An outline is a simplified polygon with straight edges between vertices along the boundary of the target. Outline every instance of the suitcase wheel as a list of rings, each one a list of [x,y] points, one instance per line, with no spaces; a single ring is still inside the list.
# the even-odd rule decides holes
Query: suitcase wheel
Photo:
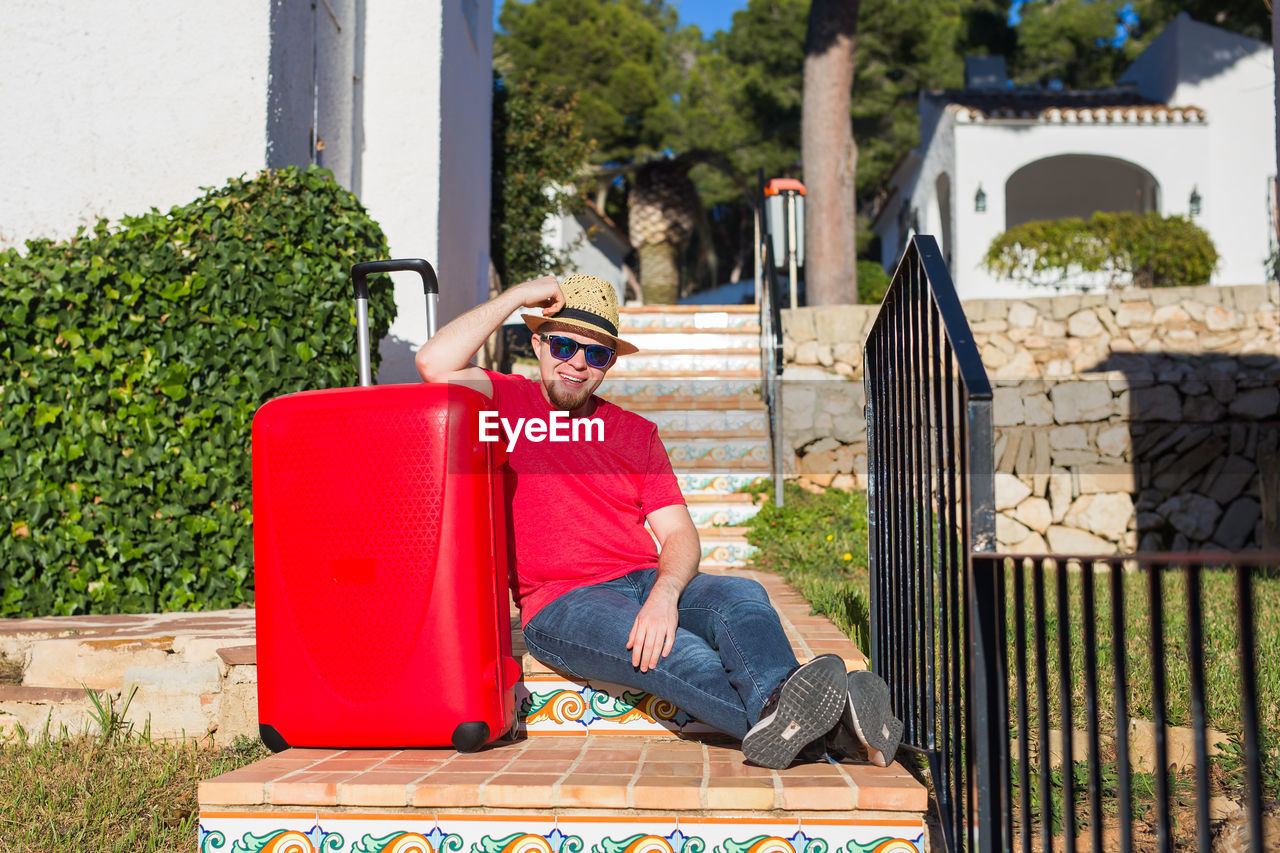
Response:
[[[266,724],[260,724],[259,727],[260,738],[265,746],[274,753],[278,753],[289,748],[289,744],[285,740],[273,726]]]
[[[452,744],[457,751],[465,753],[477,751],[490,740],[490,730],[488,724],[482,721],[474,721],[460,724],[455,728],[452,737]]]

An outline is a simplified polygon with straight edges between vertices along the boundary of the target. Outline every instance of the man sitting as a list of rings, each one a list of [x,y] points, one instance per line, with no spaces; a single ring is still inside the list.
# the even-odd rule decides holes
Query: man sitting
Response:
[[[593,394],[618,356],[636,352],[636,347],[618,338],[618,311],[614,286],[594,276],[568,275],[561,283],[549,276],[518,284],[446,325],[417,353],[416,366],[426,382],[462,382],[492,398],[501,420],[508,424],[586,419],[589,423],[574,442],[509,439],[510,532],[515,574],[515,595],[529,652],[543,663],[584,680],[602,680],[655,694],[705,723],[742,740],[745,757],[771,769],[787,767],[806,745],[825,738],[845,753],[862,741],[871,759],[882,766],[893,760],[903,726],[890,712],[887,686],[870,672],[847,673],[840,657],[825,654],[800,666],[761,585],[747,578],[699,574],[700,540],[654,424]],[[491,334],[520,307],[541,308],[541,314],[525,314],[539,366],[539,382],[484,370],[469,363]]]

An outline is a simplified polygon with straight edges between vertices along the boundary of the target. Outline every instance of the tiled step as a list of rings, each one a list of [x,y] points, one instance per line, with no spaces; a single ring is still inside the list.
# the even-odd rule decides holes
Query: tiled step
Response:
[[[737,354],[753,354],[759,358],[760,339],[758,332],[737,332],[731,329],[712,329],[693,332],[640,330],[619,332],[639,348],[640,353],[625,358],[631,359],[644,355],[666,352],[689,351],[716,351]]]
[[[758,368],[753,376],[727,377],[715,374],[692,377],[647,377],[625,378],[611,377],[603,383],[597,393],[620,406],[638,411],[647,416],[648,411],[674,410],[739,409],[763,409]]]
[[[690,493],[685,495],[686,500],[689,505],[714,503],[733,504],[749,504],[758,503],[751,494],[745,493],[712,494],[700,493]]]
[[[624,378],[630,376],[731,376],[743,378],[753,375],[758,376],[760,369],[760,357],[758,352],[745,352],[740,350],[700,351],[679,350],[670,352],[652,353],[641,352],[619,359],[609,372],[611,376]]]
[[[768,473],[763,471],[736,469],[726,469],[708,470],[679,470],[675,472],[679,486],[687,498],[716,496],[737,493],[746,487],[768,480]]]
[[[761,436],[768,436],[768,416],[763,408],[752,409],[694,410],[658,410],[645,412],[644,417],[656,424],[663,438],[697,436],[712,433],[722,436],[727,434]]]
[[[543,666],[526,654],[518,634],[513,649],[522,656],[524,677],[519,696],[525,712],[522,740],[498,743],[477,753],[461,754],[447,749],[350,751],[293,749],[199,784],[199,850],[392,851],[464,851],[490,853],[703,853],[707,845],[722,853],[882,853],[923,850],[926,790],[899,765],[881,769],[860,761],[800,764],[777,772],[746,763],[738,745],[652,697],[604,684],[582,682]],[[749,571],[767,589],[799,658],[838,653],[850,669],[864,667],[865,660],[850,641],[777,576]]]
[[[754,504],[739,502],[723,502],[717,503],[698,502],[689,504],[688,509],[696,526],[713,530],[722,530],[727,527],[733,527],[739,529],[758,513],[760,507]]]
[[[732,318],[743,317],[759,319],[759,308],[754,305],[735,304],[717,305],[686,305],[624,305],[619,307],[619,313],[624,323],[635,318],[642,318],[656,316],[667,322],[683,317],[710,314],[723,314]]]
[[[327,851],[331,853],[399,853],[435,851],[472,851],[476,853],[697,853],[708,850],[724,853],[895,853],[924,850],[925,789],[898,766],[881,769],[865,764],[810,764],[774,771],[746,766],[734,745],[599,737],[584,739],[531,739],[469,755],[440,751],[365,751],[293,750],[200,784],[199,851]]]
[[[217,744],[229,743],[238,734],[256,734],[256,668],[251,656],[254,639],[254,613],[251,609],[194,613],[55,617],[0,620],[0,648],[7,678],[19,682],[0,684],[0,741],[20,727],[31,737],[39,736],[47,726],[56,734],[62,725],[73,732],[91,729],[94,710],[85,688],[115,699],[119,708],[130,687],[137,686],[126,718],[139,730],[148,725],[155,740],[207,735]],[[242,649],[247,646],[251,652],[247,661]]]
[[[756,549],[741,536],[724,534],[714,529],[700,531],[701,549],[700,569],[704,571],[719,569],[739,569],[746,566]]]
[[[697,468],[723,468],[729,465],[739,469],[757,470],[768,470],[770,462],[768,443],[759,439],[731,439],[704,438],[700,439],[683,439],[665,443],[672,466],[678,469]]]

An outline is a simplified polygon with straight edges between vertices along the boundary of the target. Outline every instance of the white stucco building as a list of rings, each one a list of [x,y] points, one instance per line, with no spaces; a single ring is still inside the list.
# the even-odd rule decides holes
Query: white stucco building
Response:
[[[1213,284],[1259,284],[1271,278],[1264,264],[1274,241],[1273,209],[1276,156],[1273,58],[1270,45],[1195,21],[1182,12],[1127,69],[1115,89],[1084,92],[1012,89],[1000,79],[969,80],[965,89],[921,96],[921,145],[899,162],[890,179],[890,193],[871,226],[881,240],[883,264],[891,271],[911,233],[932,233],[938,240],[962,298],[1002,297],[1031,292],[1029,287],[995,279],[980,264],[993,239],[1009,227],[1032,220],[1090,216],[1094,211],[1153,211],[1191,216],[1212,238],[1220,257]]]
[[[231,0],[202,4],[147,0],[46,0],[6,4],[0,67],[0,106],[11,120],[0,122],[0,162],[7,183],[0,197],[0,249],[21,244],[30,237],[64,238],[97,220],[190,202],[207,187],[266,168],[317,161],[359,197],[386,234],[394,257],[426,257],[440,273],[442,323],[487,298],[493,0]],[[410,357],[427,333],[421,289],[416,276],[395,278],[399,316],[383,346],[382,382],[416,380]]]

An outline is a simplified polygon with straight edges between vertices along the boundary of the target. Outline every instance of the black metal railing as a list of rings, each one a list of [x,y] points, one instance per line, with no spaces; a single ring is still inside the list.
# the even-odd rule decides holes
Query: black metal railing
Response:
[[[992,391],[935,240],[919,235],[908,245],[865,345],[872,666],[890,685],[894,711],[905,723],[904,745],[927,758],[943,843],[948,851],[1150,850],[1275,849],[1280,838],[1264,838],[1263,808],[1276,810],[1280,789],[1280,666],[1267,656],[1260,676],[1258,649],[1280,646],[1280,555],[1148,554],[1103,557],[1027,556],[995,554]]]
[[[987,827],[978,825],[979,811],[998,789],[998,768],[966,748],[976,726],[989,726],[1002,709],[991,706],[1003,692],[989,678],[999,671],[988,659],[1002,651],[989,631],[974,627],[995,624],[996,613],[964,618],[989,597],[985,589],[974,589],[967,562],[969,552],[994,550],[994,486],[991,405],[992,391],[966,319],[935,240],[927,235],[912,238],[891,282],[864,348],[869,481],[868,495],[872,666],[890,686],[894,709],[905,725],[904,744],[927,756],[947,849],[960,850],[965,832],[984,841],[980,849],[994,849]]]
[[[762,380],[762,398],[768,414],[770,438],[770,454],[775,506],[782,507],[784,492],[782,402],[783,338],[778,280],[772,248],[773,242],[766,213],[763,176],[760,172],[756,197],[756,228],[757,242],[755,254],[758,297]]]
[[[1007,668],[995,672],[992,681],[1008,686],[998,732],[977,729],[966,747],[972,753],[991,752],[1002,769],[998,796],[978,806],[993,812],[979,823],[998,830],[999,849],[1029,853],[1034,850],[1216,850],[1214,836],[1232,836],[1223,849],[1260,851],[1274,848],[1280,838],[1263,839],[1263,803],[1276,797],[1280,762],[1275,753],[1277,718],[1274,666],[1268,662],[1269,695],[1259,719],[1256,601],[1275,605],[1280,555],[1152,554],[1116,556],[972,555],[972,572],[994,596],[988,610],[1005,614],[998,627]]]

